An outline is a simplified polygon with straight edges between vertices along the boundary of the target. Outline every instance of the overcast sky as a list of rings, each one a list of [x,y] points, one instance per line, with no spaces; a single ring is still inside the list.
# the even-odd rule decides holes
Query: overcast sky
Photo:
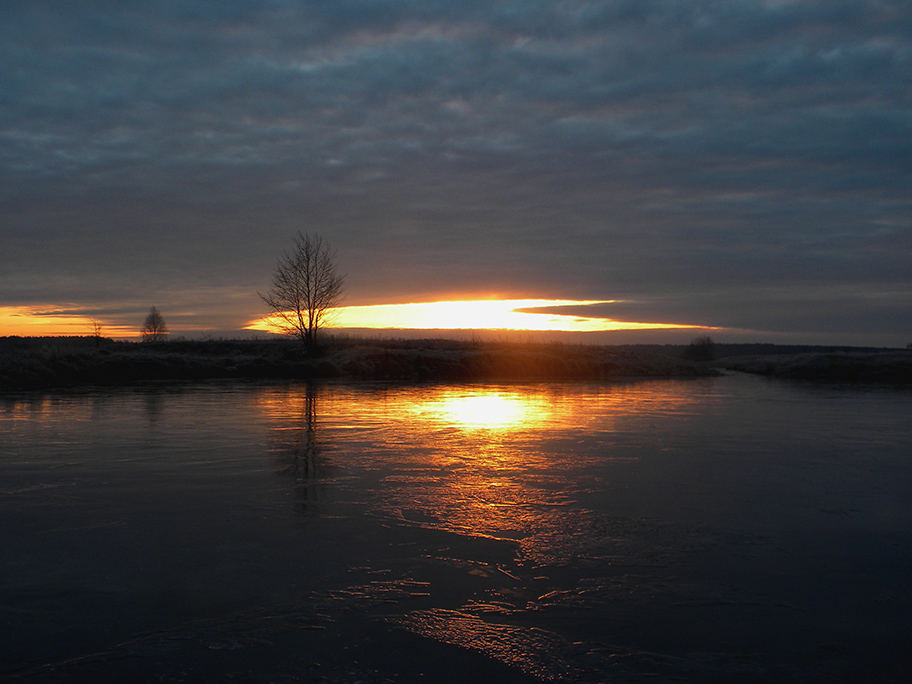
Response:
[[[590,311],[616,319],[710,325],[755,339],[846,344],[904,345],[912,340],[912,9],[909,0],[142,0],[4,0],[0,5],[0,306],[71,307],[111,324],[138,324],[154,303],[174,328],[236,329],[265,312],[256,290],[266,291],[276,259],[298,230],[317,232],[336,247],[352,305],[489,296],[625,301]]]

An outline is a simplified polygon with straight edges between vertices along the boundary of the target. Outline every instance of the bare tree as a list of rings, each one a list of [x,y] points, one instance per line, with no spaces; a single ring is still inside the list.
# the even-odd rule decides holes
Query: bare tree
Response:
[[[93,330],[92,336],[95,340],[95,346],[99,347],[102,339],[103,325],[95,320],[96,319],[91,319]]]
[[[706,362],[714,360],[717,352],[715,343],[709,335],[694,338],[685,348],[682,353],[682,357],[691,361]]]
[[[272,320],[286,334],[299,338],[309,351],[316,347],[318,331],[328,322],[333,308],[340,303],[344,290],[344,276],[338,272],[335,252],[320,236],[298,232],[294,240],[294,249],[290,252],[284,252],[275,269],[271,289],[265,294],[258,293],[269,309]]]
[[[142,338],[144,342],[154,342],[166,340],[169,331],[164,319],[156,307],[152,306],[149,313],[146,318],[141,329]]]

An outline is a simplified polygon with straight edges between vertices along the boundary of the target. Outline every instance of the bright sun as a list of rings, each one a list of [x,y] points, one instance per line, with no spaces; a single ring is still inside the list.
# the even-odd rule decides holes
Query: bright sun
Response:
[[[416,330],[492,330],[515,331],[592,332],[624,330],[674,329],[703,329],[699,326],[666,323],[621,321],[603,317],[578,315],[579,307],[614,303],[612,300],[492,299],[339,307],[331,312],[329,327],[337,329]],[[65,305],[49,307],[0,307],[0,335],[92,335],[95,322],[74,307]],[[135,328],[114,324],[104,324],[103,336],[128,337],[137,335]],[[281,331],[267,316],[250,322],[243,329],[276,333]],[[575,307],[573,311],[559,312],[569,307]]]
[[[661,323],[649,323],[618,321],[613,319],[547,312],[536,312],[535,309],[551,309],[612,303],[613,300],[492,299],[400,304],[338,307],[332,314],[332,328],[365,329],[466,330],[504,330],[578,332],[655,329],[695,328],[700,326]],[[245,326],[250,330],[277,331],[267,317]]]

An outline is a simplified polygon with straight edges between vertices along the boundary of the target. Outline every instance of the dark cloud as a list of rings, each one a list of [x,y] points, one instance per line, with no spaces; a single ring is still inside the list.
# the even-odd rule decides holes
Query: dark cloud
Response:
[[[900,0],[625,0],[575,1],[359,0],[227,2],[8,2],[0,9],[0,244],[3,248],[0,304],[80,302],[103,311],[101,300],[160,303],[214,317],[223,291],[232,297],[232,311],[221,315],[219,326],[239,325],[259,313],[255,289],[265,287],[275,256],[298,228],[321,231],[336,245],[350,275],[350,304],[473,293],[672,302],[699,323],[763,330],[835,333],[841,324],[883,331],[885,343],[910,325],[910,299],[881,293],[910,292],[912,147],[912,6]]]

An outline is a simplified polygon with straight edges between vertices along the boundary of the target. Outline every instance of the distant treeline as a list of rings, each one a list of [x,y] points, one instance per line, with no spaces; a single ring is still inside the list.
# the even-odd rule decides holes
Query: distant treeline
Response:
[[[716,375],[723,369],[781,377],[823,380],[912,383],[912,352],[902,350],[737,344],[712,344],[713,359],[694,361],[690,345],[638,345],[604,346],[551,343],[434,339],[373,339],[338,337],[328,338],[319,353],[305,354],[301,345],[290,339],[230,340],[175,340],[157,343],[124,342],[93,336],[77,337],[0,337],[0,390],[38,389],[77,385],[102,385],[165,381],[187,381],[222,378],[251,379],[309,379],[332,378],[374,381],[417,382],[450,382],[532,380],[600,380],[629,377],[694,377]]]

